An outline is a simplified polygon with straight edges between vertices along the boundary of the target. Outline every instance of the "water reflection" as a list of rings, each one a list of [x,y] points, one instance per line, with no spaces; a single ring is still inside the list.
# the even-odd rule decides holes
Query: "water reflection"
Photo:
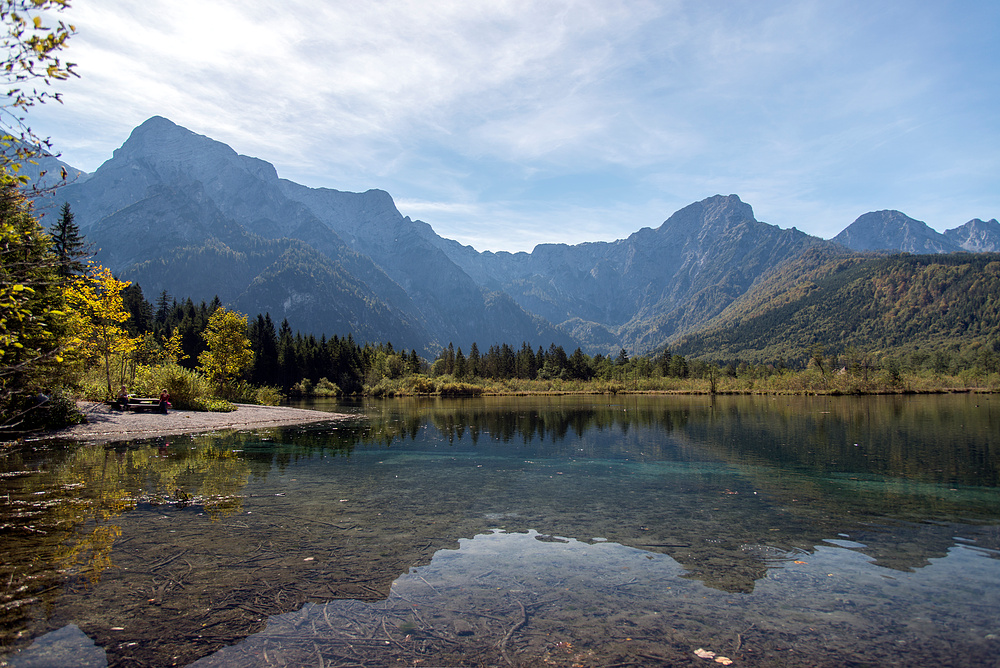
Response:
[[[819,614],[803,601],[826,590],[824,568],[850,586],[816,599],[839,614],[872,583],[924,592],[988,641],[985,623],[951,601],[947,586],[922,575],[943,562],[973,569],[985,595],[982,619],[996,618],[1000,504],[998,485],[1000,419],[989,396],[829,398],[590,397],[385,401],[358,406],[359,419],[331,426],[180,438],[105,447],[37,444],[4,452],[0,482],[1,580],[8,583],[0,611],[3,647],[24,647],[42,634],[74,624],[107,651],[111,665],[190,663],[273,625],[278,614],[350,617],[385,613],[412,567],[439,592],[465,576],[444,566],[459,547],[501,543],[540,578],[536,593],[546,604],[526,611],[539,625],[547,607],[624,605],[592,593],[604,556],[655,563],[673,591],[692,596],[691,607],[678,618],[691,626],[697,600],[748,606],[723,632],[732,635],[758,617],[782,616],[766,596],[779,596],[800,622]],[[477,639],[487,634],[472,621],[494,609],[493,647],[512,660],[528,648],[516,632],[500,645],[521,614],[493,600],[448,599]],[[706,634],[672,631],[651,622],[642,651],[653,657],[695,641],[716,652],[726,644],[709,633],[710,616],[694,625]],[[636,609],[680,605],[636,584],[624,587],[631,597],[626,618],[635,623]],[[580,636],[566,643],[595,642],[606,629],[585,615],[560,623],[580,626]],[[590,585],[567,588],[552,574],[570,563]],[[537,661],[569,661],[572,655],[538,645],[529,650]],[[886,606],[877,614],[882,634],[896,634]],[[786,638],[806,632],[787,618]],[[782,643],[760,636],[756,652]],[[426,565],[440,566],[439,582],[427,576]],[[387,626],[393,648],[406,639]],[[611,653],[582,662],[602,666]],[[544,535],[566,537],[565,541],[539,542]],[[947,640],[933,633],[928,648]],[[595,563],[588,571],[578,554]]]
[[[993,613],[1000,610],[1000,574],[988,551],[958,546],[917,575],[895,573],[874,565],[856,550],[844,549],[859,544],[819,546],[807,561],[788,557],[774,561],[772,570],[752,595],[731,595],[682,578],[683,569],[672,558],[608,542],[587,543],[538,535],[495,532],[462,540],[459,549],[439,551],[427,566],[413,569],[395,581],[387,600],[370,603],[343,601],[307,605],[293,613],[272,617],[263,631],[194,664],[201,668],[268,666],[276,659],[293,665],[332,664],[415,665],[428,660],[436,665],[690,665],[698,648],[721,657],[737,657],[741,665],[873,665],[904,654],[912,665],[991,665],[999,626]],[[530,624],[530,633],[518,634]]]
[[[122,535],[121,516],[140,507],[196,504],[211,517],[219,518],[240,512],[242,501],[241,491],[249,476],[248,464],[229,448],[191,446],[186,442],[173,447],[166,441],[140,446],[78,447],[43,444],[13,448],[3,453],[3,495],[0,499],[0,579],[8,585],[0,595],[0,610],[4,611],[0,640],[5,647],[21,636],[32,605],[52,605],[64,581],[96,585],[108,569],[114,568],[113,549]]]

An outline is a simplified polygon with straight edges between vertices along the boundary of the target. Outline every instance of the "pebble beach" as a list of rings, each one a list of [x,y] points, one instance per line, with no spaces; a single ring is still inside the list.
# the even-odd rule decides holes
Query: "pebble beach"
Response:
[[[238,404],[236,411],[223,413],[180,410],[172,410],[166,415],[154,412],[121,412],[102,403],[82,402],[79,406],[87,419],[86,423],[43,434],[36,438],[47,439],[64,439],[96,443],[161,437],[182,434],[229,430],[243,430],[258,429],[343,420],[356,416],[345,414],[286,407],[265,406]]]

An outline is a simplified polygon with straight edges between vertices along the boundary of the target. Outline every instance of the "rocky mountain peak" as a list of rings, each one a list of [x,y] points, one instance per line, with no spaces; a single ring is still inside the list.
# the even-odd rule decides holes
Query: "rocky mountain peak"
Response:
[[[156,172],[160,178],[171,180],[177,178],[191,179],[207,183],[216,180],[226,173],[236,172],[267,181],[277,181],[277,174],[273,165],[261,159],[240,155],[227,145],[184,128],[161,116],[153,116],[134,129],[124,144],[113,152],[113,158],[101,167],[111,169],[128,165],[130,170],[137,165],[144,169]]]
[[[202,149],[206,148],[204,142],[212,142],[209,138],[202,136],[175,124],[167,119],[160,116],[153,116],[134,129],[124,144],[113,152],[113,158],[122,159],[130,157],[147,156],[170,155],[183,147],[189,151],[195,148]]]
[[[970,252],[1000,252],[1000,223],[995,219],[986,221],[976,218],[959,227],[947,230],[944,234],[951,242]]]
[[[679,210],[669,217],[657,230],[663,232],[685,235],[697,234],[706,229],[723,230],[744,222],[755,220],[752,207],[742,201],[736,194],[726,196],[716,195],[691,204]]]
[[[962,249],[950,241],[942,234],[929,227],[926,223],[913,219],[899,211],[893,210],[881,210],[863,214],[832,240],[854,250],[860,251],[879,250],[898,250],[912,253],[929,254],[957,252]]]

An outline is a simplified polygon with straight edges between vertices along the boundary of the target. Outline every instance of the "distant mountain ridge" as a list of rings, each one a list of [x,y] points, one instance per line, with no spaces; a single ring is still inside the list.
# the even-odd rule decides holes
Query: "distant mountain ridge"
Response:
[[[1000,250],[1000,224],[994,219],[988,222],[976,219],[941,234],[923,222],[913,219],[898,211],[884,210],[863,214],[832,240],[856,251],[889,250],[920,254],[934,254],[960,252],[995,252]]]
[[[1000,252],[1000,223],[995,219],[985,221],[976,218],[959,227],[944,231],[944,236],[950,241],[964,250],[977,253],[986,252]]]
[[[69,202],[88,241],[100,249],[96,258],[122,277],[139,283],[150,300],[164,289],[177,296],[208,300],[217,294],[223,302],[249,314],[268,312],[277,323],[286,317],[294,328],[317,334],[352,334],[356,340],[384,341],[432,354],[450,342],[463,348],[476,341],[482,347],[501,342],[582,347],[586,352],[649,351],[700,328],[757,286],[777,268],[814,248],[887,248],[923,253],[1000,248],[1000,224],[975,220],[942,235],[896,211],[865,214],[831,242],[755,220],[752,208],[734,195],[711,197],[678,210],[656,229],[644,228],[619,241],[538,245],[531,253],[481,252],[437,235],[429,224],[402,216],[388,193],[378,190],[356,193],[304,186],[279,178],[271,163],[237,154],[232,148],[155,116],[136,128],[125,143],[97,170],[60,189],[56,199]]]
[[[480,253],[447,240],[438,242],[454,261],[482,284],[499,286],[524,307],[571,331],[591,330],[625,341],[634,349],[654,349],[675,334],[690,330],[718,313],[773,267],[791,258],[813,245],[830,243],[793,229],[787,231],[754,219],[752,208],[734,195],[712,197],[681,209],[656,229],[644,228],[622,240],[575,245],[545,244],[537,246],[532,253]]]
[[[360,194],[323,191],[325,219],[319,219],[307,205],[296,200],[294,184],[280,182],[271,164],[237,154],[230,147],[187,130],[156,116],[135,129],[123,146],[85,181],[65,186],[58,195],[70,203],[83,232],[100,249],[96,258],[155,297],[161,290],[208,300],[217,293],[224,302],[251,313],[268,312],[279,322],[283,317],[305,332],[351,334],[359,340],[390,341],[427,352],[452,338],[488,340],[491,321],[502,323],[495,334],[570,341],[543,321],[519,310],[509,299],[480,290],[470,279],[454,271],[442,282],[447,267],[437,266],[437,272],[420,272],[425,265],[421,260],[409,276],[403,262],[386,262],[396,276],[394,280],[367,255],[353,250],[338,234],[330,219],[338,212],[356,222],[364,221],[364,211],[371,211],[384,227],[414,225],[398,213],[387,194],[378,190]],[[452,308],[461,308],[462,319],[452,319]],[[421,250],[402,246],[400,256]]]

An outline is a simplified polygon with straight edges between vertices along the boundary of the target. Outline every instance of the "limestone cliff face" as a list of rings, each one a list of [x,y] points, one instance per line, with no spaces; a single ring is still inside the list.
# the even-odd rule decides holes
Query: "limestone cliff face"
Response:
[[[470,275],[487,284],[501,287],[526,309],[570,329],[594,347],[607,347],[607,332],[614,332],[617,343],[636,350],[662,346],[668,339],[703,323],[747,290],[765,272],[813,244],[827,243],[796,230],[784,230],[755,220],[751,207],[734,195],[718,196],[691,204],[675,213],[657,229],[643,228],[623,240],[575,245],[547,244],[537,246],[532,253],[479,253],[445,240],[439,246]]]

